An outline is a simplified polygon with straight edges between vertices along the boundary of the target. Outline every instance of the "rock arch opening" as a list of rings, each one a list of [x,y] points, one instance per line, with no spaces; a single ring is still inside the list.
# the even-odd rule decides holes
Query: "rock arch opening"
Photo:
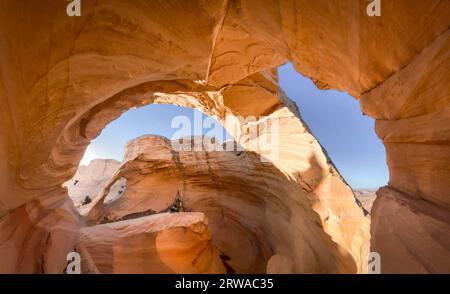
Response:
[[[280,86],[299,107],[302,118],[324,149],[341,175],[354,191],[357,198],[369,212],[376,197],[375,192],[381,187],[386,185],[388,181],[388,169],[386,163],[386,155],[385,148],[375,132],[375,120],[363,114],[358,100],[344,92],[333,90],[321,90],[308,78],[297,72],[290,62],[278,68]]]
[[[209,117],[195,109],[168,104],[150,104],[145,106],[134,107],[125,112],[118,118],[108,124],[95,139],[90,142],[80,162],[79,167],[72,179],[62,185],[68,188],[69,195],[77,208],[88,204],[97,197],[101,190],[113,176],[121,165],[127,152],[126,148],[129,142],[143,136],[161,136],[171,140],[185,141],[192,140],[199,141],[203,150],[203,145],[214,144],[222,145],[227,140],[235,140],[214,118]],[[126,179],[120,178],[111,189],[111,195],[104,200],[110,202],[119,197],[124,195],[126,191]]]
[[[364,272],[367,264],[367,223],[351,192],[314,138],[303,125],[296,107],[279,88],[274,68],[289,61],[321,89],[336,89],[347,92],[359,100],[364,113],[376,119],[375,131],[385,145],[390,176],[387,187],[380,189],[373,208],[370,249],[382,255],[382,272],[449,272],[449,260],[449,136],[449,1],[417,1],[399,0],[386,5],[380,17],[369,17],[361,1],[194,1],[188,5],[183,1],[165,1],[163,5],[143,0],[128,2],[99,0],[84,2],[82,16],[75,18],[67,17],[65,2],[39,1],[39,7],[18,1],[2,1],[0,5],[0,154],[5,159],[0,164],[0,272],[62,273],[65,269],[67,252],[78,251],[83,257],[83,272],[222,272],[226,270],[218,252],[211,245],[213,239],[204,214],[188,213],[182,220],[172,213],[107,224],[92,225],[77,215],[62,183],[74,176],[87,145],[107,124],[132,107],[154,103],[167,103],[196,108],[217,119],[228,129],[227,118],[234,119],[240,114],[277,118],[280,124],[278,157],[262,168],[264,173],[251,183],[260,188],[271,182],[278,189],[261,204],[253,197],[250,205],[241,207],[263,216],[264,235],[270,249],[265,272]],[[250,123],[238,123],[244,130],[238,143],[256,158],[264,158],[266,150],[259,148],[245,130],[256,124],[264,126],[265,119]],[[134,256],[127,253],[131,243],[138,250]],[[173,250],[171,239],[185,245]],[[167,148],[168,153],[183,157]]]
[[[280,170],[276,162],[280,158],[275,158],[273,163],[262,159],[259,150],[237,149],[227,150],[224,145],[216,151],[175,149],[170,140],[159,136],[142,136],[127,143],[124,161],[119,165],[109,161],[93,161],[92,168],[99,167],[103,172],[106,165],[112,165],[115,171],[107,174],[111,177],[104,181],[104,187],[95,184],[96,197],[80,207],[80,212],[89,224],[91,235],[96,225],[109,224],[166,212],[177,193],[181,193],[186,211],[204,213],[207,218],[213,244],[218,251],[228,272],[248,273],[309,271],[314,269],[298,268],[287,255],[290,250],[297,251],[291,247],[292,232],[283,232],[282,228],[289,227],[294,217],[296,225],[302,224],[302,228],[293,228],[297,233],[296,246],[302,246],[301,255],[295,258],[309,261],[319,272],[356,272],[362,269],[350,252],[343,254],[344,248],[330,239],[324,231],[320,217],[311,205],[315,202],[314,195],[307,191],[310,186],[322,184],[322,177],[336,177],[344,189],[343,200],[354,204],[351,191],[340,179],[336,171],[331,171],[328,160],[317,141],[309,133],[297,115],[279,105],[280,111],[275,117],[280,124],[277,136],[283,137],[283,133],[298,132],[299,139],[317,144],[315,151],[307,150],[308,164],[302,167],[302,173],[308,177],[300,183]],[[245,130],[248,126],[240,125],[239,142],[249,148],[265,146],[246,144],[245,140],[253,140]],[[362,212],[357,209],[352,213],[355,219],[347,218],[352,224],[367,229],[367,223],[361,218]],[[312,199],[302,203],[294,198],[301,194]],[[329,247],[337,256],[322,257],[328,254],[324,247]],[[95,264],[98,253],[91,248],[90,255]],[[272,129],[263,127],[255,134],[259,136]],[[293,103],[285,96],[281,102],[290,102],[293,110],[298,111]],[[243,121],[248,124],[259,125],[258,120]],[[360,236],[365,240],[358,246],[367,246],[367,236]],[[68,182],[74,187],[79,184],[75,178]],[[284,156],[284,146],[280,145],[275,147],[281,149],[279,155]],[[109,272],[107,268],[97,265],[97,270]],[[325,163],[328,174],[320,171]],[[298,128],[291,129],[294,123],[298,123]],[[229,120],[223,125],[231,128]],[[245,89],[244,95],[249,95],[249,90]],[[260,116],[259,121],[268,118]],[[228,101],[222,97],[219,101]],[[321,256],[318,260],[313,256]],[[85,241],[90,242],[89,236]]]

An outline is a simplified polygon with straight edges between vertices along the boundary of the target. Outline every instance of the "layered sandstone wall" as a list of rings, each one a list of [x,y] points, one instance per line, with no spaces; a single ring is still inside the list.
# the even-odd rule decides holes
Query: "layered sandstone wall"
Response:
[[[376,118],[376,132],[385,145],[387,161],[390,174],[388,187],[377,191],[378,197],[372,215],[373,223],[371,229],[372,238],[371,249],[388,258],[384,262],[384,272],[389,273],[401,272],[422,273],[426,272],[435,273],[450,271],[450,232],[449,228],[450,200],[450,34],[448,30],[432,42],[406,66],[394,74],[378,86],[361,97],[361,105],[364,112]],[[391,255],[392,247],[397,249],[399,254]]]
[[[389,187],[427,207],[430,203],[434,210],[448,212],[449,139],[446,128],[449,124],[448,55],[450,0],[413,1],[403,0],[383,2],[381,17],[367,17],[365,0],[345,1],[281,1],[275,0],[253,1],[157,1],[143,0],[127,2],[117,0],[84,1],[81,17],[66,16],[66,3],[47,0],[30,3],[2,0],[0,6],[0,153],[4,159],[0,164],[0,219],[1,237],[8,236],[12,227],[30,223],[30,231],[41,223],[34,216],[51,214],[58,207],[42,208],[35,214],[27,208],[36,203],[52,202],[62,205],[67,202],[67,190],[60,185],[73,177],[86,147],[102,128],[129,108],[150,103],[170,103],[197,108],[223,121],[224,117],[251,112],[288,118],[295,112],[272,90],[270,69],[290,60],[299,72],[311,78],[319,87],[343,90],[361,99],[363,111],[377,119],[377,132],[386,145],[390,177]],[[358,208],[350,200],[349,190],[328,166],[325,155],[319,155],[318,164],[310,164],[303,155],[317,149],[316,144],[306,152],[292,143],[274,164],[283,173],[297,181],[307,177],[306,182],[318,203],[315,207],[322,219],[334,224],[323,228],[339,244],[350,244],[355,227],[341,228],[338,223],[349,207]],[[393,227],[404,223],[384,209],[375,209],[372,218],[372,250],[381,252],[384,259],[396,260],[395,267],[388,263],[382,270],[388,272],[416,271],[425,272],[448,271],[449,267],[441,261],[449,260],[448,231],[444,225],[428,231],[444,250],[440,262],[426,243],[418,242],[413,255],[397,255],[394,247],[408,242],[410,236],[422,240],[424,233],[413,231],[392,234],[396,238],[383,238],[390,228],[377,225],[385,216]],[[44,234],[30,240],[26,232],[5,239],[0,252],[3,272],[36,271],[47,251]],[[392,203],[380,196],[373,207],[401,205],[405,218],[427,224],[392,192]],[[70,210],[62,214],[55,213],[55,222],[79,223]],[[291,132],[286,133],[283,142],[291,142],[301,125],[294,125]],[[336,191],[346,199],[343,206],[332,202]],[[35,251],[27,260],[30,266],[20,266],[31,247]],[[301,173],[316,165],[312,173]],[[316,182],[325,170],[324,181]],[[45,224],[45,232],[51,230],[51,224]]]
[[[207,215],[214,242],[220,251],[228,257],[227,263],[236,273],[265,273],[268,261],[274,255],[290,260],[289,266],[279,267],[279,272],[290,273],[331,273],[364,271],[360,258],[368,254],[368,222],[363,216],[362,210],[356,206],[351,191],[340,191],[334,186],[331,194],[318,196],[308,187],[302,187],[296,178],[292,178],[280,171],[274,163],[262,162],[260,154],[250,151],[177,151],[173,142],[159,136],[143,136],[128,143],[123,164],[94,202],[88,205],[89,212],[87,216],[90,223],[114,222],[126,218],[131,215],[162,212],[172,205],[177,194],[181,194],[184,210],[202,212]],[[122,178],[127,180],[126,192],[114,201],[104,202],[112,187]],[[304,175],[316,173],[318,161],[313,155],[308,170],[303,171]],[[330,206],[324,221],[320,209],[325,201],[334,201]],[[325,177],[337,177],[324,172]],[[305,178],[304,182],[312,184],[309,178]],[[339,185],[339,178],[335,178],[335,185]],[[336,208],[346,209],[345,214]]]
[[[128,274],[132,273],[165,274],[181,273],[186,274],[222,274],[226,272],[218,250],[212,243],[212,238],[208,226],[208,221],[203,213],[178,213],[174,214],[164,213],[156,215],[147,216],[135,219],[87,227],[82,229],[80,233],[80,245],[83,249],[84,254],[89,257],[90,266],[89,271],[95,273],[117,273]]]

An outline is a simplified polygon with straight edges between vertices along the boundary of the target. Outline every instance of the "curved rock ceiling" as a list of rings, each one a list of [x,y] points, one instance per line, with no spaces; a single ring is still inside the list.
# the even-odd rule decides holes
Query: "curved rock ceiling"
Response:
[[[43,1],[24,4],[17,1],[0,1],[0,156],[4,159],[0,164],[0,272],[60,273],[64,271],[67,251],[79,251],[83,257],[83,269],[87,272],[169,272],[214,273],[225,272],[230,265],[238,272],[366,272],[368,250],[378,252],[382,258],[382,272],[450,272],[450,266],[450,163],[450,114],[449,48],[450,0],[414,1],[403,0],[383,2],[382,17],[367,17],[365,1],[279,1],[275,0],[197,1],[84,1],[81,17],[67,17],[65,2]],[[152,215],[129,220],[100,224],[97,217],[114,213],[100,202],[85,218],[78,215],[62,184],[72,178],[88,144],[106,125],[128,109],[151,103],[169,103],[196,108],[222,122],[226,128],[233,128],[227,122],[240,115],[277,117],[280,122],[279,157],[266,166],[259,159],[265,151],[254,147],[246,131],[250,126],[245,123],[239,125],[244,134],[235,140],[245,148],[245,161],[237,160],[234,153],[202,153],[192,161],[193,153],[179,152],[177,166],[169,155],[174,153],[158,140],[142,155],[133,156],[133,148],[118,172],[132,188],[128,178],[174,188],[185,180],[191,212]],[[376,131],[386,148],[390,178],[388,186],[380,189],[372,210],[370,249],[368,223],[353,194],[302,121],[294,103],[279,90],[274,67],[291,60],[297,71],[311,78],[320,88],[346,91],[360,101],[363,112],[376,119]],[[239,253],[223,240],[233,233],[246,251]],[[133,200],[125,197],[115,204],[134,211]],[[159,165],[159,172],[135,175],[136,171],[152,169]],[[128,247],[135,248],[138,257],[129,258]],[[139,256],[146,256],[155,262],[146,265]],[[239,255],[246,252],[250,253],[247,260]],[[222,253],[232,258],[224,263]],[[181,167],[188,175],[177,174]],[[217,212],[223,210],[229,221]]]

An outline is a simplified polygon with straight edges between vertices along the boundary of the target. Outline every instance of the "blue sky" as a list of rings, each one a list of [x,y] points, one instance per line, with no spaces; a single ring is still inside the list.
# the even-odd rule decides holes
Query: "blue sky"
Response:
[[[217,138],[221,142],[231,137],[222,126],[219,122],[194,109],[164,104],[152,104],[138,108],[129,110],[105,127],[101,134],[90,143],[80,164],[87,165],[92,159],[97,158],[123,160],[125,146],[127,142],[140,136],[147,134],[159,135],[164,136],[170,139],[178,139],[182,137],[194,135],[206,135]],[[191,132],[184,130],[178,125],[172,127],[172,121],[178,116],[187,117],[191,125]],[[202,122],[206,120],[212,120],[211,128],[195,128],[194,123],[196,119]]]
[[[287,64],[279,68],[279,81],[281,87],[291,99],[295,101],[299,107],[302,116],[316,137],[324,147],[342,175],[353,188],[376,188],[386,184],[388,179],[388,173],[385,161],[385,154],[384,147],[374,132],[374,120],[361,114],[358,101],[347,94],[333,90],[321,91],[308,79],[303,77],[295,71],[291,64]],[[128,141],[144,134],[150,134],[161,135],[173,139],[185,136],[206,134],[212,130],[211,128],[199,129],[192,128],[192,133],[179,131],[179,129],[171,127],[172,119],[177,116],[184,116],[188,117],[193,127],[195,118],[205,120],[207,117],[196,110],[172,105],[152,105],[130,110],[111,123],[102,131],[101,135],[91,142],[80,164],[87,165],[93,158],[109,158],[123,160],[124,146]],[[213,132],[219,140],[228,135],[224,129],[217,122]]]
[[[281,87],[291,99],[295,101],[299,108],[302,116],[315,136],[326,150],[341,174],[353,188],[376,188],[386,184],[388,180],[388,173],[385,156],[385,150],[383,145],[376,135],[374,129],[374,119],[362,115],[358,101],[347,94],[336,90],[319,90],[310,79],[304,77],[297,73],[291,64],[287,64],[279,68],[279,82]]]

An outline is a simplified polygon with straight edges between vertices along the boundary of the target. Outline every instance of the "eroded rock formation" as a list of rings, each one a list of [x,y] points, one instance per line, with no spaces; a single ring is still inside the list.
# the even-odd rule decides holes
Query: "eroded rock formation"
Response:
[[[279,269],[283,272],[356,272],[359,266],[360,250],[367,249],[368,233],[368,223],[363,217],[362,211],[356,207],[355,202],[350,191],[342,192],[339,205],[347,207],[346,215],[342,215],[342,219],[335,219],[335,214],[327,216],[333,219],[322,221],[318,213],[312,208],[315,202],[319,203],[307,188],[300,187],[297,181],[281,173],[274,164],[262,162],[259,154],[249,151],[175,151],[170,141],[162,137],[154,136],[145,136],[129,142],[127,146],[125,160],[120,168],[95,201],[88,205],[90,209],[87,215],[88,221],[93,224],[114,222],[139,213],[167,211],[178,192],[182,197],[183,207],[186,211],[203,212],[207,215],[214,243],[220,251],[230,259],[226,262],[236,273],[264,273],[269,259],[275,254],[291,261],[290,268]],[[113,202],[103,202],[110,193],[110,189],[123,177],[127,182],[126,192]],[[310,170],[305,172],[314,172],[317,160],[312,156]],[[341,233],[336,226],[345,228]],[[355,211],[351,215],[352,203]],[[336,241],[329,238],[327,231]],[[341,239],[344,235],[348,240]]]
[[[88,166],[80,166],[72,179],[64,183],[63,186],[66,187],[71,198],[74,203],[75,207],[82,211],[84,206],[94,200],[103,187],[104,187],[120,166],[120,161],[112,160],[93,159]],[[117,184],[111,190],[111,196],[108,200],[118,197],[123,193],[126,185],[126,180],[122,179],[117,182]]]
[[[178,273],[192,274],[205,273],[227,273],[218,251],[211,243],[211,235],[208,229],[208,222],[202,213],[178,213],[174,214],[164,213],[134,219],[88,227],[81,229],[80,245],[83,249],[83,253],[89,257],[90,266],[86,266],[91,272],[110,273]]]
[[[322,240],[324,255],[318,263],[311,252],[292,243],[293,264],[287,263],[288,255],[276,254],[269,259],[270,271],[289,268],[295,271],[362,271],[366,260],[361,222],[363,216],[350,191],[326,157],[316,140],[306,131],[296,108],[278,89],[272,69],[290,59],[299,72],[309,77],[321,88],[344,90],[360,100],[363,112],[377,119],[376,130],[386,147],[390,178],[388,187],[381,190],[372,210],[371,249],[382,254],[382,272],[450,272],[450,237],[448,224],[449,206],[449,101],[449,39],[450,0],[417,1],[401,0],[383,2],[382,17],[367,17],[365,0],[343,1],[274,0],[170,1],[137,0],[131,3],[118,0],[84,1],[81,17],[67,17],[65,1],[44,0],[34,3],[2,0],[0,6],[0,155],[4,159],[0,163],[0,272],[63,272],[66,252],[76,247],[86,226],[77,216],[62,184],[72,178],[87,145],[109,123],[129,108],[151,103],[169,103],[196,108],[218,119],[229,129],[228,122],[240,114],[280,118],[280,155],[271,162],[281,175],[293,183],[281,203],[304,205],[304,210],[312,213],[322,231],[308,235]],[[243,131],[235,140],[256,156],[264,156],[264,152],[251,143],[256,139],[246,136],[247,124],[238,124]],[[302,237],[304,221],[295,217],[289,223],[290,230],[271,228],[266,235],[281,231],[290,236]],[[402,227],[413,222],[418,229]]]

